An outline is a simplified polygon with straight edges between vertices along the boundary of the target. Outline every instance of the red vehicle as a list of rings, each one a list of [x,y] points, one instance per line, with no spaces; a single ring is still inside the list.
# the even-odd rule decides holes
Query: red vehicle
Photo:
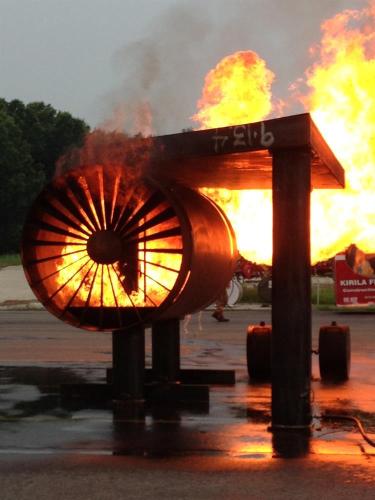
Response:
[[[366,254],[354,245],[350,245],[346,251],[338,253],[334,259],[334,270],[335,282],[336,306],[362,306],[375,305],[375,254]]]
[[[239,280],[247,280],[255,278],[263,278],[264,274],[270,269],[270,266],[260,265],[252,261],[248,260],[241,256],[237,261],[237,266],[235,272],[235,274]]]

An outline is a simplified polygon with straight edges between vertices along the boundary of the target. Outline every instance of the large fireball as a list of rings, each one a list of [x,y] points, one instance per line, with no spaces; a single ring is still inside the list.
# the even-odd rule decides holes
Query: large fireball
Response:
[[[252,51],[240,51],[226,57],[219,62],[216,67],[207,74],[202,94],[197,106],[199,111],[193,116],[194,120],[199,122],[201,129],[218,127],[258,121],[266,117],[272,108],[271,97],[271,85],[274,79],[274,74],[266,65],[265,61]],[[242,255],[247,258],[259,262],[270,262],[272,253],[272,235],[271,231],[272,215],[271,192],[258,190],[232,191],[221,189],[204,189],[203,191],[223,208],[231,222],[236,234],[238,246]]]
[[[366,252],[374,252],[375,246],[375,1],[371,8],[360,11],[345,11],[322,24],[323,36],[319,49],[320,60],[307,71],[308,78],[307,83],[311,90],[304,102],[321,132],[346,171],[346,187],[345,191],[315,192],[312,198],[312,239],[313,255],[319,258],[326,258],[354,243]]]
[[[368,8],[361,10],[347,10],[322,23],[323,36],[320,45],[310,50],[317,60],[306,72],[307,91],[302,95],[301,100],[346,171],[346,189],[338,191],[328,190],[312,192],[312,262],[325,260],[354,243],[366,252],[374,252],[375,246],[375,1],[371,1]],[[271,86],[274,76],[260,57],[252,51],[234,53],[224,58],[206,77],[202,96],[198,103],[198,113],[192,118],[199,122],[201,128],[212,128],[262,120],[271,112]],[[247,258],[262,263],[270,263],[272,258],[272,208],[270,191],[230,191],[218,190],[204,190],[225,210],[236,232],[240,252]]]
[[[274,79],[274,74],[266,66],[266,62],[253,51],[240,51],[224,58],[206,76],[201,98],[198,102],[198,112],[192,118],[200,123],[201,128],[213,128],[261,120],[271,111],[271,85]]]

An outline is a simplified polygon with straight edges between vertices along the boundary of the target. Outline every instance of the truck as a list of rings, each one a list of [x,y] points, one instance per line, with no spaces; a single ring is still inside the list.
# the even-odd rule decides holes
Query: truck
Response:
[[[341,307],[370,306],[375,306],[375,253],[365,253],[355,245],[351,244],[346,250],[335,255],[334,262],[334,277],[336,301],[336,305]]]

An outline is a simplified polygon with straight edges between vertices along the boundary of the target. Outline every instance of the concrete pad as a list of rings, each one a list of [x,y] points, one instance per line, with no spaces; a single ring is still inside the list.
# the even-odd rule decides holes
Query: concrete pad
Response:
[[[136,417],[131,418],[121,407],[93,406],[64,403],[60,396],[60,385],[70,383],[105,383],[106,369],[111,366],[111,334],[81,331],[63,323],[44,311],[1,311],[0,319],[0,488],[2,500],[45,499],[145,499],[265,499],[373,499],[375,488],[375,449],[365,442],[351,422],[319,420],[318,416],[327,411],[360,417],[369,436],[375,440],[375,374],[374,367],[375,353],[374,316],[369,314],[345,315],[328,312],[313,311],[313,340],[316,347],[318,328],[332,320],[350,325],[352,337],[352,369],[350,381],[338,384],[323,384],[319,377],[317,357],[313,356],[313,410],[315,415],[310,436],[288,434],[282,445],[284,455],[280,455],[280,444],[268,429],[270,418],[270,385],[249,383],[246,368],[246,329],[248,324],[271,319],[269,310],[228,311],[229,323],[218,323],[206,312],[191,316],[185,323],[181,336],[182,367],[234,369],[236,373],[236,386],[211,386],[209,406],[145,405]],[[146,365],[151,363],[151,338],[146,330]]]
[[[32,309],[41,307],[38,302],[27,281],[22,266],[8,266],[0,269],[0,309],[6,308],[21,309]]]

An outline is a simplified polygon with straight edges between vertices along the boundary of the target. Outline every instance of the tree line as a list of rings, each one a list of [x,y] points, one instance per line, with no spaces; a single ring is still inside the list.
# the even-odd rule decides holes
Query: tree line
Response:
[[[0,99],[0,254],[18,252],[23,224],[28,210],[37,195],[45,184],[54,177],[56,161],[71,148],[81,146],[89,128],[83,120],[73,117],[70,113],[58,111],[48,104],[41,102],[34,102],[25,104],[19,100],[13,100],[8,102],[4,99]]]

